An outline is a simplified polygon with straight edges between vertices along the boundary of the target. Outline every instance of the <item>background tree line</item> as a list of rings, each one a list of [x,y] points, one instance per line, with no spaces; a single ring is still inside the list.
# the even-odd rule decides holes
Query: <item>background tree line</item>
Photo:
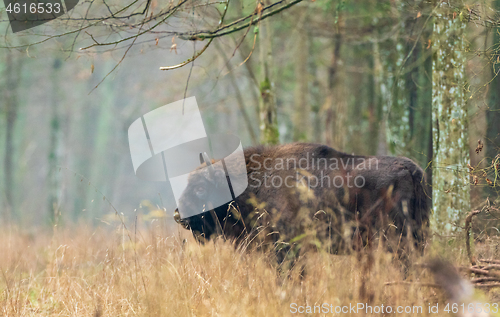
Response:
[[[500,134],[500,64],[499,1],[376,1],[359,0],[295,1],[260,2],[239,0],[209,2],[197,1],[161,2],[135,0],[125,5],[118,1],[90,1],[81,3],[66,16],[26,32],[11,34],[4,10],[0,16],[4,36],[1,42],[0,83],[2,124],[0,142],[0,202],[4,221],[31,224],[72,221],[105,222],[114,211],[110,204],[128,217],[165,208],[169,217],[175,207],[168,185],[143,182],[135,178],[128,151],[127,128],[142,113],[187,96],[196,96],[208,132],[229,132],[239,135],[245,146],[260,143],[284,143],[299,141],[323,143],[346,152],[367,155],[402,155],[414,159],[426,170],[429,193],[433,198],[437,226],[442,230],[458,228],[466,213],[485,204],[488,197],[492,211],[483,219],[490,221],[497,219]]]

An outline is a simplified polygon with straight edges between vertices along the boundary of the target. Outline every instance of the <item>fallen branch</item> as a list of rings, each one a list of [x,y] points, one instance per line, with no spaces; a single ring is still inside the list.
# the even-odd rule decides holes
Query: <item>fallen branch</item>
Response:
[[[480,278],[473,279],[470,281],[474,284],[476,283],[493,282],[500,282],[500,277],[484,277]]]
[[[471,273],[482,275],[489,275],[490,273],[489,271],[477,268],[471,267],[462,267],[458,268],[461,270],[465,270]]]
[[[486,266],[480,268],[482,269],[487,270],[500,270],[500,264],[493,264],[491,265]]]
[[[477,284],[473,286],[476,288],[487,288],[500,287],[500,283],[492,283],[490,284]]]
[[[481,259],[479,260],[480,262],[489,263],[500,264],[500,260],[490,259]]]
[[[481,212],[480,210],[476,210],[471,212],[467,215],[467,216],[465,220],[466,243],[466,249],[468,257],[470,262],[472,266],[476,265],[476,260],[473,256],[471,250],[470,233],[470,229],[473,216],[477,215]]]
[[[397,285],[410,285],[428,287],[440,287],[440,285],[434,283],[430,283],[412,282],[398,281],[394,281],[392,282],[388,282],[384,283],[384,286]]]
[[[477,275],[481,275],[483,276],[470,280],[475,288],[489,288],[500,287],[500,275],[498,271],[495,271],[500,269],[500,265],[496,264],[491,264],[493,265],[481,266],[478,265],[470,267],[460,267],[459,269],[463,271],[467,271],[469,273],[473,273]],[[499,260],[488,260],[488,262],[496,262]]]

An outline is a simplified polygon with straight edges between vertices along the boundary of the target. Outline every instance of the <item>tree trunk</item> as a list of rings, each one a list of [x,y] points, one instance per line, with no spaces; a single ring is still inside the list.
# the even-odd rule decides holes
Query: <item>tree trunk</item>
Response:
[[[412,77],[412,81],[418,83],[415,86],[417,99],[413,132],[412,131],[413,143],[417,151],[421,153],[418,158],[419,165],[423,167],[428,166],[432,161],[432,110],[429,106],[432,102],[432,78],[430,78],[430,74],[432,74],[432,56],[428,55],[425,59],[422,64],[418,66],[417,73]],[[424,45],[416,45],[420,47],[420,55],[428,54],[429,50],[433,48],[428,48]],[[427,181],[431,183],[431,178],[432,168],[427,168]],[[429,31],[429,38],[431,35]]]
[[[374,127],[369,130],[377,134],[377,136],[373,135],[373,139],[377,140],[376,149],[376,155],[387,155],[388,149],[387,134],[387,130],[386,126],[387,122],[385,115],[390,107],[391,102],[391,98],[389,98],[388,87],[385,80],[389,80],[389,76],[384,76],[384,71],[382,64],[379,44],[376,40],[373,44],[373,81],[375,98],[378,105],[377,109],[380,113],[376,117],[382,119],[378,122],[381,122],[380,126]],[[391,69],[387,68],[385,71],[387,72]]]
[[[49,153],[48,158],[49,171],[47,176],[48,190],[47,204],[49,219],[51,225],[57,225],[60,214],[60,183],[61,175],[59,166],[62,152],[61,131],[61,122],[59,104],[59,76],[58,71],[61,66],[61,60],[56,58],[53,63],[52,76],[52,103],[50,125]]]
[[[313,113],[312,126],[312,139],[318,142],[322,142],[323,130],[323,121],[322,117],[321,108],[323,97],[320,80],[318,78],[318,69],[322,68],[322,65],[315,59],[311,59],[309,69],[310,67],[310,73],[312,77],[312,81],[310,89],[310,94],[311,112]],[[309,50],[312,51],[312,48]]]
[[[367,101],[369,117],[368,118],[368,142],[367,144],[368,154],[373,155],[377,153],[378,142],[380,121],[379,112],[380,106],[377,100],[378,95],[377,94],[378,90],[375,85],[376,81],[375,74],[375,43],[371,43],[366,46],[365,50],[373,52],[368,59],[368,68],[370,71],[367,75],[368,79],[367,92]],[[377,47],[378,49],[378,42]]]
[[[408,103],[408,91],[406,87],[405,75],[401,74],[403,72],[401,67],[406,55],[404,39],[399,38],[396,44],[396,61],[395,78],[393,90],[393,99],[392,106],[388,113],[387,133],[388,137],[388,143],[391,154],[395,154],[407,156],[409,155],[410,132],[410,115]],[[404,24],[400,27],[404,28]]]
[[[434,217],[431,222],[431,226],[434,232],[444,235],[460,231],[464,217],[470,210],[470,189],[467,165],[470,161],[468,143],[468,127],[467,108],[464,96],[465,70],[464,37],[465,20],[461,14],[454,12],[447,2],[442,2],[437,9],[434,25],[432,44],[433,54],[432,116],[433,126],[433,162],[432,166],[433,202]]]
[[[294,63],[295,69],[295,94],[294,98],[295,104],[295,109],[293,119],[294,126],[293,137],[293,141],[306,141],[311,134],[309,127],[310,127],[309,118],[311,109],[308,100],[309,93],[308,90],[308,71],[307,67],[308,59],[308,38],[307,33],[304,27],[306,23],[306,17],[303,17],[298,26],[298,36],[296,37],[295,54],[296,59]]]
[[[6,205],[4,217],[4,221],[8,223],[12,220],[15,212],[14,194],[15,190],[14,169],[13,161],[14,153],[14,130],[17,117],[18,107],[17,90],[19,82],[20,71],[19,62],[13,58],[13,53],[9,50],[6,55],[6,73],[5,71],[6,84],[4,94],[6,121],[5,128],[6,134],[4,160],[5,204]]]
[[[259,113],[260,125],[260,139],[263,144],[279,144],[279,133],[277,119],[277,114],[274,78],[272,72],[273,63],[272,60],[272,47],[271,43],[272,33],[268,18],[260,22],[259,40],[261,68],[262,76],[259,89],[260,93]]]
[[[496,63],[492,69],[492,75],[493,79],[489,85],[489,108],[486,117],[487,122],[486,139],[486,162],[488,166],[492,161],[500,152],[500,64]],[[495,28],[493,31],[493,47],[498,47],[500,44],[500,38],[499,29]],[[495,187],[488,187],[487,194],[496,200],[498,193],[498,179]],[[495,63],[500,57],[500,53],[496,51],[496,56],[492,56],[491,60]],[[495,9],[500,10],[500,0],[495,0]]]
[[[335,90],[338,79],[338,72],[341,46],[342,44],[342,36],[340,30],[340,25],[341,21],[340,16],[340,12],[338,12],[338,19],[336,25],[336,32],[332,40],[332,45],[333,51],[330,66],[328,70],[328,79],[327,94],[323,108],[325,110],[325,133],[324,138],[327,145],[334,146],[334,132],[333,125],[337,123],[336,113],[335,104],[338,102],[336,97]]]
[[[399,17],[399,31],[397,37],[392,44],[396,47],[394,54],[395,67],[392,72],[394,77],[391,87],[392,102],[389,105],[387,113],[387,140],[388,148],[391,154],[395,154],[409,156],[410,130],[410,115],[408,103],[409,92],[406,85],[406,77],[404,73],[404,65],[407,52],[407,41],[404,37],[407,26],[406,16],[400,12],[408,10],[406,3],[401,1],[399,10],[393,5],[393,13]]]

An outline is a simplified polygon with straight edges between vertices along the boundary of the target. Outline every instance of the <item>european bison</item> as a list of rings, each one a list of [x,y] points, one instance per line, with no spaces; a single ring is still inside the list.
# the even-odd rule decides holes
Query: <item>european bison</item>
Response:
[[[302,143],[294,143],[285,145],[249,147],[244,150],[248,181],[248,188],[232,202],[207,212],[207,202],[217,189],[218,182],[226,182],[224,171],[215,170],[211,173],[195,170],[189,177],[188,184],[179,201],[179,210],[190,210],[191,214],[204,212],[188,218],[178,220],[185,228],[190,229],[198,241],[204,241],[217,234],[235,240],[239,244],[244,241],[273,246],[284,245],[289,249],[291,245],[323,247],[333,253],[362,248],[373,241],[373,237],[382,237],[390,250],[401,249],[410,238],[418,250],[423,250],[430,211],[428,200],[424,190],[423,170],[411,160],[403,157],[351,155],[337,151],[325,145]]]

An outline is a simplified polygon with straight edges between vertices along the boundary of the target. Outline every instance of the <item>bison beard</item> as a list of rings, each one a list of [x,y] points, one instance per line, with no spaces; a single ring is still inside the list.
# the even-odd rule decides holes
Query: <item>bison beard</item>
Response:
[[[222,235],[228,239],[235,239],[237,246],[244,242],[290,251],[294,245],[302,250],[321,247],[335,254],[372,245],[375,237],[382,238],[388,249],[401,251],[413,249],[423,250],[430,212],[428,200],[424,190],[423,170],[408,158],[383,156],[372,157],[349,155],[323,145],[302,143],[293,143],[288,145],[251,147],[244,150],[249,185],[244,193],[231,202],[210,211],[210,196],[216,191],[220,182],[226,182],[224,171],[216,171],[211,173],[198,169],[189,175],[188,185],[179,200],[179,209],[192,211],[200,214],[178,221],[191,231],[197,240],[203,242],[215,235]],[[226,160],[225,165],[232,164]]]

